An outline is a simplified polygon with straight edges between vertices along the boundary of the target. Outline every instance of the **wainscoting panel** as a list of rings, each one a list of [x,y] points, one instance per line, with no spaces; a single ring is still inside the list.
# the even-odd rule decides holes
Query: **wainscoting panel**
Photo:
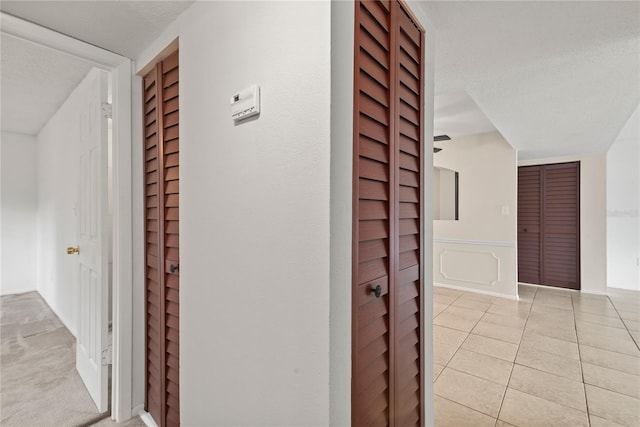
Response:
[[[517,260],[515,243],[507,242],[448,240],[434,240],[433,262],[434,280],[434,285],[450,287],[510,298],[515,298],[517,294]]]

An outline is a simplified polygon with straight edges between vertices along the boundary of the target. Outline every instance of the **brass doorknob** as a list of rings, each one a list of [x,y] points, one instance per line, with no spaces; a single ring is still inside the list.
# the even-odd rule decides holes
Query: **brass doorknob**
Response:
[[[68,247],[67,250],[67,254],[71,255],[77,253],[79,254],[80,252],[80,248],[78,247]]]

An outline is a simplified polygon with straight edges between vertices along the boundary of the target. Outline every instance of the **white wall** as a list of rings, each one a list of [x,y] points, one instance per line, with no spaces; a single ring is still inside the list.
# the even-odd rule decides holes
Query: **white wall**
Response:
[[[606,220],[607,238],[607,283],[608,287],[640,290],[640,134],[640,108],[637,108],[607,153],[607,216]]]
[[[132,415],[136,416],[144,407],[145,397],[145,383],[146,319],[144,275],[145,271],[144,252],[145,233],[144,235],[143,184],[144,180],[142,167],[143,163],[143,141],[139,138],[142,133],[142,85],[142,79],[134,76],[132,80],[132,144],[131,167],[132,193],[132,312],[132,365],[131,369],[132,381],[131,401]]]
[[[3,132],[0,139],[1,179],[1,203],[1,265],[0,294],[5,295],[36,290],[37,240],[36,224],[37,204],[36,141],[35,136]]]
[[[334,426],[348,426],[351,422],[351,364],[352,342],[351,329],[352,297],[352,227],[353,163],[353,122],[354,28],[355,10],[353,1],[332,2],[331,9],[331,213],[331,218],[330,351],[330,424]]]
[[[434,279],[435,284],[512,298],[517,296],[517,262],[516,251],[517,229],[517,152],[497,131],[452,139],[442,144],[443,150],[434,155],[434,165],[459,172],[459,221],[446,220],[434,221],[434,253],[433,257]]]
[[[607,256],[606,233],[606,182],[607,176],[606,169],[607,163],[605,154],[588,154],[590,155],[569,156],[541,159],[536,159],[519,161],[519,166],[580,161],[580,214],[581,288],[582,292],[602,294],[606,293],[607,283]]]
[[[433,192],[434,190],[433,204],[434,220],[456,220],[456,198],[457,192],[456,185],[456,172],[450,169],[438,167],[433,167]]]
[[[80,116],[86,97],[95,92],[90,86],[97,79],[91,79],[91,74],[100,72],[94,68],[78,86],[40,132],[37,138],[38,196],[38,291],[74,336],[77,328],[77,258],[66,254],[66,247],[77,245],[77,234],[76,223],[79,177]]]
[[[330,2],[203,2],[195,4],[175,22],[180,40],[181,178],[181,425],[327,425],[329,421],[329,316],[330,56]],[[261,86],[261,117],[235,126],[230,116],[229,96],[234,92],[254,83]]]
[[[433,188],[430,184],[433,180],[433,154],[431,137],[434,133],[433,123],[434,111],[434,88],[435,48],[436,32],[428,14],[422,9],[426,2],[407,0],[408,4],[425,29],[424,78],[424,131],[423,135],[425,147],[422,167],[424,171],[423,177],[424,199],[424,224],[423,275],[424,315],[424,330],[422,338],[424,343],[423,383],[424,397],[424,425],[428,427],[435,425],[435,416],[433,394],[433,305],[428,302],[433,301],[433,270],[431,261],[433,257],[433,248],[430,244],[433,240],[433,216],[430,202],[433,198]]]
[[[442,168],[437,167],[433,167],[433,179],[432,183],[433,195],[432,199],[433,201],[433,220],[439,220],[441,216],[440,215],[441,208],[440,204],[441,198],[441,182],[440,177]]]
[[[197,2],[183,14],[136,60],[140,71],[178,36],[180,40],[181,102],[181,420],[183,425],[350,425],[350,381],[351,191],[353,72],[353,2]],[[235,126],[230,117],[228,98],[235,91],[255,82],[262,87],[262,114],[257,119]],[[433,40],[427,36],[426,97],[426,135],[432,134],[433,99]],[[144,347],[135,348],[134,405],[143,399]],[[135,179],[141,179],[141,148],[134,146],[134,203],[140,216],[142,192]],[[135,249],[135,285],[140,291],[143,285],[142,250]],[[433,424],[432,381],[425,381],[427,425]],[[431,342],[431,304],[426,304],[425,340]],[[431,378],[432,358],[428,343],[424,377]],[[431,241],[431,214],[429,209],[425,235]],[[141,223],[137,223],[133,238],[142,238]],[[425,287],[425,301],[431,301],[431,286]],[[144,309],[140,299],[133,311]],[[424,163],[431,165],[430,153]],[[430,264],[425,273],[431,278]]]

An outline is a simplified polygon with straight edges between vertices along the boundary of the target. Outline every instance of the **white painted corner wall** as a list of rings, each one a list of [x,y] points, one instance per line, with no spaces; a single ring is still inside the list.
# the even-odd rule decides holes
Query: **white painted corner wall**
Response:
[[[352,303],[352,235],[353,159],[354,55],[353,51],[354,39],[355,5],[353,1],[338,1],[331,3],[331,155],[330,163],[331,179],[331,202],[330,296],[330,426],[347,426],[351,424],[351,365],[352,343],[351,325]]]
[[[181,307],[181,395],[183,425],[327,425],[329,413],[329,318],[330,36],[330,4],[326,2],[206,3],[197,3],[183,15],[180,37],[181,103]],[[255,83],[261,86],[261,116],[236,125],[230,117],[229,98],[233,93]]]
[[[522,166],[580,161],[580,227],[581,291],[586,293],[605,294],[607,290],[607,268],[606,217],[607,159],[604,153],[525,160],[519,161],[518,165]]]
[[[612,145],[607,153],[607,209],[606,214],[607,250],[607,286],[612,287],[640,291],[640,108],[636,108],[621,133]]]
[[[78,184],[79,180],[80,114],[86,103],[85,99],[96,92],[91,86],[100,80],[93,77],[101,70],[92,69],[42,129],[37,137],[38,207],[37,233],[38,237],[38,291],[68,329],[75,336],[77,328],[77,290],[78,282],[76,264],[76,259],[66,254],[66,247],[77,245],[77,232]]]
[[[351,380],[351,192],[353,80],[353,1],[339,2],[195,2],[136,60],[138,72],[155,59],[164,48],[179,37],[181,95],[181,425],[350,425]],[[229,95],[253,83],[261,85],[261,116],[236,126],[230,118]],[[427,30],[425,78],[425,135],[433,134],[433,27],[418,2],[408,2]],[[137,136],[133,146],[134,241],[142,235],[142,223],[134,218],[142,213],[141,140]],[[144,346],[134,340],[133,406],[142,404],[144,397]],[[134,243],[134,311],[144,308],[141,292],[143,276],[141,247]],[[425,304],[425,378],[432,378],[431,304]],[[432,381],[425,381],[427,425],[433,425]],[[134,135],[142,135],[137,110],[142,106],[134,86]],[[431,301],[431,264],[425,263],[425,301]],[[426,209],[425,238],[431,243],[431,211]],[[425,185],[430,185],[431,152],[427,149]],[[134,318],[134,338],[144,332],[142,320]],[[431,244],[425,245],[425,259],[431,260]],[[425,189],[427,201],[433,196],[430,188]]]
[[[329,419],[330,123],[330,2],[197,2],[180,16],[173,27],[174,35],[163,35],[169,41],[178,36],[180,52],[181,168],[181,314],[181,424],[185,426],[218,425],[328,425]],[[261,86],[261,116],[236,125],[230,117],[229,96],[253,83]],[[136,63],[141,68],[165,46],[154,46],[155,53],[146,52]]]
[[[1,253],[0,294],[4,295],[20,293],[36,290],[37,286],[37,271],[35,267],[37,262],[37,172],[36,168],[37,150],[36,136],[5,132],[2,132],[0,139],[1,198],[0,202],[1,210],[0,216],[1,230]]]
[[[433,155],[434,165],[459,172],[459,220],[438,220],[433,222],[434,233],[433,254],[434,283],[439,285],[515,299],[517,294],[517,152],[497,131],[452,139],[442,143],[443,150]]]

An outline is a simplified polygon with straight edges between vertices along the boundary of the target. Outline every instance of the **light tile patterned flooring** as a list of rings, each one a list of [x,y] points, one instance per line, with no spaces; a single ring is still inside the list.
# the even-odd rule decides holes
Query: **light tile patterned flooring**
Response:
[[[472,427],[545,426],[640,426],[640,292],[610,289],[608,297],[550,288],[519,285],[520,300],[516,301],[434,286],[434,381],[436,426]]]

